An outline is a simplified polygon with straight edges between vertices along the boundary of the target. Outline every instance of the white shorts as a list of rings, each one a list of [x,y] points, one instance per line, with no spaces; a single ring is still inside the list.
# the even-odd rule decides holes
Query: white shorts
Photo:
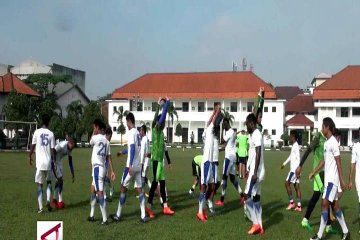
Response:
[[[250,177],[248,177],[245,189],[245,195],[246,193],[249,197],[253,197],[257,195],[261,195],[261,181],[257,180],[257,182],[255,184],[251,183],[251,175],[248,176]]]
[[[210,139],[206,139],[205,142],[203,153],[203,160],[206,161],[212,161],[213,157],[214,149],[213,151],[214,143],[213,145],[214,141],[213,136],[209,136]]]
[[[105,168],[101,166],[93,166],[92,171],[92,184],[95,188],[95,191],[103,191],[104,189],[104,184],[105,172]]]
[[[129,185],[131,180],[134,180],[134,187],[137,188],[142,188],[142,182],[141,171],[133,171],[132,175],[129,174],[129,169],[126,167],[125,166],[123,173],[121,184],[124,187],[128,188]]]
[[[223,176],[228,176],[229,174],[234,175],[235,175],[235,168],[236,164],[235,163],[237,162],[233,161],[232,161],[226,158],[224,161],[223,166]]]
[[[214,162],[218,162],[219,158],[219,142],[215,137],[213,143],[213,148],[212,161]]]
[[[44,180],[48,181],[51,181],[51,170],[42,170],[36,169],[35,179],[35,183],[43,184],[46,181]]]
[[[213,164],[209,161],[202,161],[201,166],[201,184],[204,185],[208,185],[208,183],[214,183],[214,179],[215,181],[213,174],[214,173],[213,168]]]
[[[295,184],[295,183],[299,184],[300,183],[300,179],[296,178],[296,174],[294,172],[290,171],[287,176],[286,181],[287,182]]]
[[[331,182],[329,182],[325,184],[325,186],[323,194],[323,199],[325,199],[329,201],[330,202],[337,201],[338,199],[338,186],[335,185]]]

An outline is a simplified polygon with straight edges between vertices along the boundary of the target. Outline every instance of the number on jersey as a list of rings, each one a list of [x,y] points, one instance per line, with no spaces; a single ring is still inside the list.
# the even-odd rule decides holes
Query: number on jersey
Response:
[[[48,134],[42,134],[40,135],[41,141],[41,146],[47,146],[49,143]]]
[[[97,154],[98,155],[103,157],[106,156],[106,145],[108,145],[102,142],[100,142],[99,145],[100,149]]]

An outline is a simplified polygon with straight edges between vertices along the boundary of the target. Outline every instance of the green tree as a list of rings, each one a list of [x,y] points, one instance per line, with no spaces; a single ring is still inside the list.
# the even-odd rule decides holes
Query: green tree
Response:
[[[68,114],[64,121],[65,129],[66,134],[67,134],[72,137],[75,141],[80,140],[82,136],[86,129],[82,126],[81,121],[78,120],[82,118],[84,107],[80,100],[79,100],[71,102],[66,108]]]
[[[287,146],[288,146],[289,136],[287,132],[287,130],[285,130],[283,134],[282,134],[280,138],[284,141],[284,145]]]
[[[169,104],[167,111],[168,120],[167,137],[168,143],[170,140],[170,121],[172,126],[173,125],[174,119],[175,116],[177,121],[178,121],[178,115],[176,110],[172,102],[170,102],[170,106]]]
[[[175,135],[180,138],[182,136],[183,130],[183,129],[180,123],[179,122],[176,126]],[[183,140],[184,142],[184,139]]]
[[[126,129],[122,119],[124,118],[122,117],[126,117],[126,116],[129,112],[127,109],[125,112],[123,106],[121,106],[117,109],[115,109],[114,114],[118,114],[117,121],[119,124],[118,128],[117,129],[117,134],[118,132],[121,136],[121,144],[122,142],[122,136],[126,133]]]
[[[100,119],[104,121],[104,118],[101,113],[101,109],[100,104],[96,101],[90,101],[90,103],[84,107],[82,116],[80,121],[81,123],[81,127],[83,130],[87,135],[87,139],[88,141],[93,131],[93,127],[92,124],[95,119]]]
[[[50,128],[53,132],[55,136],[55,139],[61,139],[65,137],[65,131],[63,119],[58,115],[53,115],[49,123],[49,130]]]

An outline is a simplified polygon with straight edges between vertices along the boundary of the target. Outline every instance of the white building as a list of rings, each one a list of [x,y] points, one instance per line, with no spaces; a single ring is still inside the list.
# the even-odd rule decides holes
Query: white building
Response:
[[[170,125],[170,130],[164,129],[169,132],[169,142],[178,142],[189,143],[192,131],[194,134],[194,142],[202,142],[202,134],[206,126],[206,123],[211,115],[215,103],[220,103],[222,107],[235,117],[235,120],[232,127],[238,129],[245,129],[244,123],[247,115],[252,111],[256,95],[261,87],[265,89],[265,95],[264,112],[262,122],[264,130],[272,137],[266,139],[270,140],[269,144],[277,145],[276,144],[283,132],[284,122],[284,100],[278,100],[274,91],[269,85],[252,72],[248,71],[241,72],[220,72],[198,73],[160,73],[146,74],[123,86],[115,90],[112,95],[112,100],[109,100],[108,117],[110,126],[114,129],[113,141],[119,141],[121,136],[115,132],[118,126],[117,117],[113,112],[121,106],[126,110],[130,110],[134,113],[136,120],[136,126],[140,126],[140,123],[151,123],[154,117],[154,113],[157,100],[161,96],[168,96],[173,102],[178,115],[178,119],[174,118],[174,124]],[[175,128],[179,122],[183,129],[183,133],[181,137],[174,136]],[[125,119],[123,120],[125,126]]]
[[[359,137],[360,117],[360,65],[353,66],[349,65],[339,72],[314,89],[313,99],[315,108],[318,110],[318,116],[313,127],[321,129],[322,123],[322,119],[326,117],[330,117],[334,120],[336,127],[340,129],[341,133],[341,146],[351,146],[354,138],[355,139]]]

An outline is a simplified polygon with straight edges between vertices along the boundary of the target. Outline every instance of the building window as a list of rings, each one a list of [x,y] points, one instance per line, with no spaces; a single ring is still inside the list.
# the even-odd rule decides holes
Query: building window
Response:
[[[152,112],[156,112],[158,104],[157,102],[152,102]]]
[[[113,132],[116,132],[117,130],[117,128],[115,127],[113,127]]]
[[[189,112],[189,102],[182,102],[182,111],[185,112]]]
[[[276,135],[276,129],[272,129],[272,135]]]
[[[352,139],[359,139],[359,130],[352,130]]]
[[[276,107],[272,107],[272,112],[276,112]]]
[[[237,112],[237,102],[231,102],[230,105],[230,112]]]
[[[341,117],[348,117],[349,115],[349,108],[343,107],[340,109]]]
[[[204,112],[205,110],[205,103],[203,102],[198,102],[198,112]]]
[[[252,112],[254,107],[254,102],[247,102],[247,112]]]
[[[142,102],[138,101],[136,104],[137,108],[137,111],[143,111],[143,102],[141,101]]]
[[[268,129],[264,129],[263,131],[263,135],[268,135]]]
[[[268,112],[268,107],[264,107],[264,112]]]
[[[352,115],[355,116],[360,116],[360,107],[353,107],[352,110],[353,111]]]

